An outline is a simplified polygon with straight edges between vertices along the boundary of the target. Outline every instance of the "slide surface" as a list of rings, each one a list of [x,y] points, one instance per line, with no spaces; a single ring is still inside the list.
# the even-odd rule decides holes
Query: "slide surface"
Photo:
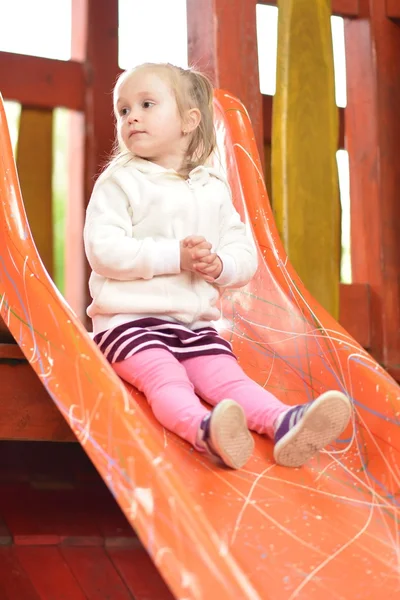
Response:
[[[227,292],[222,299],[223,317],[217,326],[232,343],[242,366],[251,377],[289,404],[304,403],[329,388],[344,390],[354,402],[354,420],[337,444],[299,469],[287,469],[273,464],[271,441],[256,435],[255,455],[241,471],[224,470],[155,423],[144,398],[137,392],[122,385],[46,274],[33,242],[26,219],[12,155],[4,109],[0,107],[0,313],[24,353],[137,532],[177,599],[183,600],[270,599],[335,600],[397,598],[400,593],[399,509],[400,493],[400,389],[387,373],[311,298],[291,268],[277,235],[250,123],[244,107],[227,93],[217,92],[216,119],[220,152],[219,166],[228,172],[236,207],[247,222],[259,250],[260,266],[254,281],[241,290]]]

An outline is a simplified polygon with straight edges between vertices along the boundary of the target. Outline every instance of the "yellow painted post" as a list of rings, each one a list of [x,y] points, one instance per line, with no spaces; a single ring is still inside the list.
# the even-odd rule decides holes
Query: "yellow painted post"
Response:
[[[52,178],[53,132],[53,110],[22,107],[21,114],[17,150],[17,165],[25,207],[34,240],[44,264],[50,275],[53,275],[53,234],[52,211]]]
[[[340,207],[336,155],[338,140],[338,112],[335,101],[333,54],[330,18],[331,14],[331,0],[279,0],[277,86],[273,107],[272,148],[272,183],[274,211],[278,228],[290,260],[306,286],[314,296],[334,317],[338,317],[340,271]]]

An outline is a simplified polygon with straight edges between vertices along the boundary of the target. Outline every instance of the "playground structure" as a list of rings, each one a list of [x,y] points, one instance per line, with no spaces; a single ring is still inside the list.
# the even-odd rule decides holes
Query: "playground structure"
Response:
[[[10,439],[65,440],[77,437],[123,509],[176,598],[316,598],[393,596],[399,591],[398,560],[398,420],[400,389],[386,371],[315,301],[288,262],[274,224],[254,139],[265,158],[272,137],[272,172],[274,211],[280,234],[300,271],[312,263],[311,279],[325,307],[351,325],[353,335],[397,378],[399,350],[398,258],[394,226],[399,209],[395,201],[397,127],[395,112],[388,141],[378,127],[390,119],[389,108],[396,105],[396,64],[379,62],[395,54],[400,34],[394,21],[396,3],[336,1],[331,8],[353,19],[346,23],[347,43],[357,49],[364,76],[357,76],[355,52],[348,65],[349,103],[345,115],[344,138],[349,141],[352,181],[359,181],[351,200],[357,208],[352,224],[358,246],[351,254],[355,286],[338,286],[338,236],[321,236],[321,231],[338,232],[337,189],[331,161],[338,139],[333,95],[328,2],[280,2],[279,61],[287,79],[279,80],[273,115],[274,131],[262,134],[261,122],[268,123],[268,103],[253,86],[257,63],[255,42],[247,53],[240,49],[255,36],[255,3],[236,0],[235,21],[226,20],[227,1],[188,2],[189,44],[191,59],[213,68],[217,84],[230,92],[219,92],[216,101],[219,140],[238,209],[249,222],[260,251],[261,266],[253,283],[223,299],[224,329],[248,374],[291,403],[308,400],[329,387],[345,390],[354,401],[356,418],[333,452],[323,454],[305,469],[290,471],[272,465],[270,443],[258,437],[255,456],[242,473],[231,473],[214,468],[202,457],[194,456],[186,444],[159,429],[142,398],[123,387],[96,350],[84,328],[53,287],[42,266],[26,225],[3,114],[1,118],[1,313],[5,322],[0,366],[5,393],[0,406],[2,437]],[[83,11],[91,25],[86,45],[75,36],[76,59],[88,47],[86,59],[96,74],[85,87],[80,62],[54,64],[44,59],[30,59],[32,82],[17,73],[28,57],[0,56],[0,64],[15,64],[1,85],[5,97],[19,99],[31,107],[22,112],[19,159],[22,190],[35,241],[45,265],[51,274],[51,243],[41,215],[48,217],[49,164],[34,164],[22,157],[34,129],[38,147],[50,155],[51,109],[61,103],[84,112],[88,127],[85,148],[84,194],[77,194],[70,211],[82,223],[82,208],[75,199],[89,196],[91,182],[112,140],[108,91],[117,72],[112,33],[117,17],[116,3],[76,2],[74,24],[82,23]],[[311,254],[304,262],[291,219],[310,154],[314,171],[306,171],[311,187],[304,195],[307,212],[315,217],[304,222],[304,236],[312,236],[314,257],[327,262],[320,279]],[[81,247],[70,240],[67,246],[67,300],[82,319],[86,301],[85,270]],[[308,80],[318,79],[322,90],[314,101],[294,87],[303,63]],[[313,123],[312,148],[294,142],[317,105],[322,122]],[[295,62],[317,24],[321,33],[307,60]],[[361,88],[374,96],[367,119],[357,101]],[[42,187],[23,185],[39,169]],[[241,97],[252,118],[254,136],[243,107],[231,93]],[[375,242],[376,253],[367,251],[367,236]],[[65,87],[48,85],[49,73]],[[368,42],[376,39],[376,62]],[[221,13],[217,32],[213,10]],[[300,9],[307,26],[298,27]],[[21,407],[30,418],[21,423]],[[385,117],[379,112],[387,101]],[[359,160],[361,147],[367,158]],[[287,157],[280,148],[291,148]]]

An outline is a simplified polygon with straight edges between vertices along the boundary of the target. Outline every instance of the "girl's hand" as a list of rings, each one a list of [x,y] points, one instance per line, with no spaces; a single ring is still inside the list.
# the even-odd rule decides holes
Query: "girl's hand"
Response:
[[[188,248],[193,249],[193,268],[191,269],[198,273],[207,282],[212,283],[219,277],[222,271],[223,267],[221,259],[214,253],[210,253],[211,245],[206,241],[204,237],[196,236],[189,236],[181,242],[184,248]],[[208,250],[208,254],[202,251],[207,248]]]
[[[220,276],[222,272],[223,266],[222,262],[218,255],[214,254],[211,254],[207,257],[206,257],[194,265],[196,271],[206,282],[212,283]]]
[[[180,242],[180,258],[181,270],[196,271],[195,264],[203,261],[210,255],[211,245],[204,237],[196,236],[191,236],[186,238]]]

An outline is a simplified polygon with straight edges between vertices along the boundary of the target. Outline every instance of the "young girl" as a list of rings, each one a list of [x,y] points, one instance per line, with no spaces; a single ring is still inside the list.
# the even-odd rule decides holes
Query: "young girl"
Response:
[[[207,78],[200,73],[166,64],[145,64],[121,75],[116,84],[114,94],[118,152],[96,183],[87,211],[84,235],[86,253],[91,266],[90,291],[93,300],[87,311],[93,322],[96,342],[119,376],[144,393],[157,420],[165,427],[188,441],[199,451],[206,451],[231,468],[242,468],[252,453],[254,442],[248,428],[273,439],[275,462],[287,466],[299,466],[341,434],[350,419],[351,404],[341,392],[327,392],[309,404],[290,407],[247,377],[234,357],[230,344],[220,337],[211,323],[219,318],[218,302],[221,288],[246,286],[258,268],[256,250],[233,206],[227,182],[206,163],[215,148],[213,117],[213,90]],[[200,402],[199,397],[214,407],[211,411]]]

